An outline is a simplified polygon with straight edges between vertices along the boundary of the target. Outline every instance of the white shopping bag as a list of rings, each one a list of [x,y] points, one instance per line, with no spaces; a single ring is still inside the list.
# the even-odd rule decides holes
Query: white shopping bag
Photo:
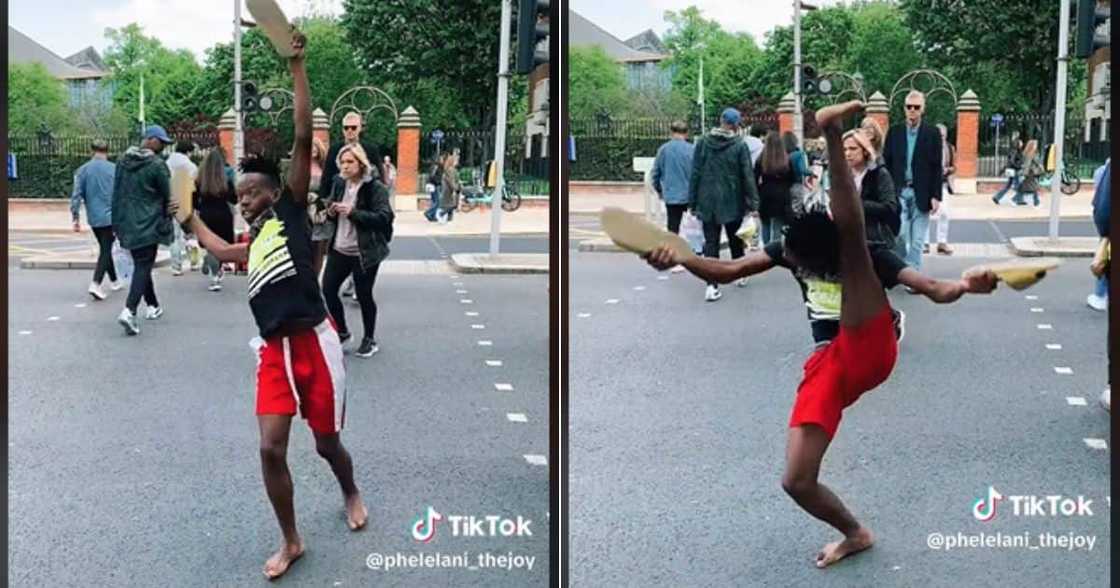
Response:
[[[115,270],[117,273],[118,280],[122,281],[130,279],[133,272],[133,261],[130,252],[120,247],[119,242],[114,241],[112,249],[112,257]]]
[[[690,247],[695,253],[700,254],[703,249],[704,240],[703,227],[701,221],[691,213],[686,211],[683,215],[680,227],[680,235],[688,242]]]

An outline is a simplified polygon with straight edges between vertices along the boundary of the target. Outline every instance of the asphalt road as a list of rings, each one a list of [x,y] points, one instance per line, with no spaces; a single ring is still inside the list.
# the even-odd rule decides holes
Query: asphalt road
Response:
[[[84,292],[88,272],[9,269],[9,586],[267,586],[260,569],[280,542],[279,530],[261,482],[254,403],[254,358],[247,342],[256,334],[246,300],[244,277],[229,277],[222,293],[207,293],[205,279],[196,274],[174,278],[164,269],[157,271],[157,289],[166,313],[158,322],[142,321],[140,337],[126,337],[115,321],[124,292],[94,304]],[[525,457],[548,455],[548,327],[545,276],[497,277],[387,274],[377,280],[379,354],[368,360],[347,355],[348,407],[342,439],[353,455],[357,481],[370,512],[369,528],[356,534],[346,530],[339,488],[302,419],[294,422],[288,458],[294,477],[297,520],[308,551],[281,582],[294,586],[443,585],[468,586],[545,586],[549,567],[549,470]],[[419,543],[410,535],[411,524],[431,506],[446,517],[465,515],[529,519],[531,537],[454,537],[447,518],[430,543]],[[476,567],[478,554],[533,556],[533,569],[401,569],[373,572],[365,562],[372,554],[467,554]],[[360,325],[357,306],[347,303],[350,322]]]
[[[1110,450],[1090,448],[1085,439],[1110,441],[1109,415],[1096,404],[1106,382],[1106,316],[1085,306],[1093,282],[1082,261],[1072,260],[1028,292],[1006,290],[943,307],[901,292],[891,292],[892,304],[908,313],[907,332],[891,379],[847,409],[820,476],[877,536],[876,547],[824,571],[814,568],[815,552],[840,534],[803,512],[781,489],[788,418],[804,360],[811,351],[810,333],[796,283],[783,269],[752,278],[746,288],[726,287],[721,302],[703,303],[703,284],[688,274],[658,274],[633,256],[614,253],[572,253],[571,264],[569,467],[569,538],[572,586],[907,586],[1107,586],[1110,570]],[[1035,546],[1040,532],[1096,537],[1094,550],[965,548],[937,551],[926,546],[931,533],[997,534],[1031,534]],[[1055,494],[1092,499],[1092,517],[1015,516],[1010,496]],[[986,497],[990,486],[1005,496],[991,522],[980,522],[971,514],[975,500]],[[930,258],[926,271],[950,278],[978,260]]]

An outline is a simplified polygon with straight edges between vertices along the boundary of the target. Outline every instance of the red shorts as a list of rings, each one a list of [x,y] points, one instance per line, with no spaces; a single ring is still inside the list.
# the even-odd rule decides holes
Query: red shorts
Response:
[[[855,402],[862,394],[875,388],[887,379],[894,367],[898,350],[890,306],[886,306],[879,314],[857,327],[851,328],[841,326],[837,337],[811,355],[804,364],[804,374],[790,418],[790,428],[806,424],[820,425],[831,439],[837,430],[843,409]]]
[[[337,332],[331,323],[326,320],[317,326],[289,337],[270,337],[258,351],[256,415],[295,415],[298,411],[316,434],[340,433],[344,422],[346,397],[342,347]]]

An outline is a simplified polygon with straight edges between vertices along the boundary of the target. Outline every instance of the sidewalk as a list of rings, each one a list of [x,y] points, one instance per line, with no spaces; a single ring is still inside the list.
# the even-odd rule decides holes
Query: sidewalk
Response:
[[[949,196],[948,203],[951,216],[955,220],[1044,220],[1050,217],[1050,194],[1041,194],[1042,206],[1037,209],[1030,206],[1016,207],[1006,204],[997,206],[991,200],[991,194],[960,194]],[[645,196],[641,188],[631,188],[626,191],[613,191],[609,193],[583,193],[569,195],[569,213],[582,215],[597,214],[604,206],[616,206],[632,212],[645,213]],[[1092,214],[1092,192],[1084,190],[1072,196],[1063,196],[1060,202],[1060,215],[1062,219],[1089,218]]]
[[[397,210],[394,225],[394,236],[455,236],[488,235],[491,229],[491,212],[487,209],[474,209],[468,213],[456,212],[453,221],[445,225],[429,222],[420,210]],[[46,200],[10,200],[8,207],[8,228],[9,232],[72,233],[68,201],[50,199]],[[513,212],[501,211],[501,229],[502,235],[527,234],[547,234],[549,230],[548,206],[524,206]],[[89,228],[84,223],[84,208],[82,232],[89,233]],[[238,219],[238,225],[244,224]]]

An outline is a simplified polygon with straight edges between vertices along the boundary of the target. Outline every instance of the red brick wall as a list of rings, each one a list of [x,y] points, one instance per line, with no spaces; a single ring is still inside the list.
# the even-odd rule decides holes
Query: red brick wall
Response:
[[[398,140],[396,193],[406,195],[419,193],[418,179],[419,161],[420,127],[405,127],[398,129]]]
[[[794,117],[793,113],[780,112],[778,116],[779,124],[779,132],[783,134],[786,132],[793,132],[794,122]]]
[[[233,167],[236,167],[234,148],[234,129],[223,129],[225,128],[219,130],[219,143],[223,150],[228,164]]]
[[[962,178],[976,178],[978,173],[978,149],[979,111],[959,111],[957,121],[956,167],[955,176]]]

